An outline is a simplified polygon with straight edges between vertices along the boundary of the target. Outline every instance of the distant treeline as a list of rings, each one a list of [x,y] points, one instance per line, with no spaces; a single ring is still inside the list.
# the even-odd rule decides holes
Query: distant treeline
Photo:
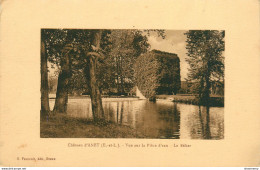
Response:
[[[180,87],[179,93],[184,94],[197,94],[198,92],[198,82],[191,82],[185,81],[181,81],[181,89]],[[212,81],[211,83],[210,94],[213,95],[219,95],[224,96],[224,82],[222,81],[218,82],[220,81]]]
[[[146,53],[138,57],[133,65],[134,76],[130,79],[125,78],[124,80],[123,87],[118,87],[118,83],[120,85],[121,81],[115,76],[114,80],[110,80],[110,82],[115,81],[106,87],[103,84],[102,94],[107,95],[118,95],[116,94],[125,95],[135,95],[135,90],[134,86],[137,86],[141,91],[147,98],[153,97],[157,94],[176,94],[181,87],[180,74],[180,62],[179,58],[176,54],[164,52],[156,50],[151,51]],[[77,87],[78,88],[73,88],[76,82],[73,82],[73,79],[70,80],[72,85],[69,91],[70,94],[89,94],[89,90],[85,87],[81,88]],[[51,93],[55,93],[57,85],[57,77],[53,76],[49,76],[49,88]],[[100,77],[106,75],[99,75]],[[85,78],[82,76],[81,80]]]

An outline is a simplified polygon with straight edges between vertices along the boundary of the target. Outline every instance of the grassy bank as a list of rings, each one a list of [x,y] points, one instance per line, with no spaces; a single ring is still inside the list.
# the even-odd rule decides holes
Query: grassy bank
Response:
[[[199,102],[198,97],[197,99],[195,95],[183,94],[179,94],[175,95],[158,95],[157,94],[156,99],[161,99],[170,100],[174,102],[182,103],[187,104],[199,105]],[[224,98],[223,96],[219,96],[213,95],[210,97],[210,101],[208,102],[209,106],[214,107],[224,107]]]
[[[65,115],[61,115],[59,114],[46,119],[41,118],[40,129],[40,134],[41,138],[144,138],[145,136],[130,127],[110,122],[104,122],[96,123],[91,120],[82,118],[78,118],[70,117]]]
[[[138,97],[136,96],[122,96],[124,95],[120,96],[112,95],[114,96],[110,95],[112,96],[106,95],[102,95],[102,98],[134,98],[138,99]],[[90,96],[88,95],[69,95],[69,98],[72,99],[85,99],[83,98],[87,99],[90,99]],[[51,94],[50,96],[49,94],[49,99],[56,99],[56,94]]]

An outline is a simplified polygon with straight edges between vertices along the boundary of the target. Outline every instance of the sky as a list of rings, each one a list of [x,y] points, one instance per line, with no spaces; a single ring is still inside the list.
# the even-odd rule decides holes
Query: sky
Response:
[[[180,67],[181,77],[181,81],[184,81],[186,77],[187,79],[188,68],[188,64],[185,60],[187,51],[185,47],[186,47],[186,35],[183,34],[187,31],[185,30],[180,31],[178,30],[166,30],[165,33],[166,36],[164,40],[163,38],[157,36],[157,34],[153,34],[148,37],[148,42],[149,42],[151,46],[151,50],[155,49],[158,50],[173,53],[177,54],[180,59]]]

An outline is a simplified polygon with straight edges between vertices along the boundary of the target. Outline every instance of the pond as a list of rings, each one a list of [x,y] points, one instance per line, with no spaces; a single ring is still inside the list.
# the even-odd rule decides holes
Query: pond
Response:
[[[224,107],[210,107],[210,108],[171,102],[167,100],[158,100],[154,103],[146,100],[139,100],[135,98],[103,98],[103,104],[106,120],[109,120],[121,125],[127,125],[138,131],[139,131],[149,138],[182,139],[224,139]],[[88,118],[92,118],[91,101],[89,98],[80,98],[76,99],[69,99],[67,111],[69,116]],[[54,99],[50,99],[50,105],[52,110],[54,103]]]

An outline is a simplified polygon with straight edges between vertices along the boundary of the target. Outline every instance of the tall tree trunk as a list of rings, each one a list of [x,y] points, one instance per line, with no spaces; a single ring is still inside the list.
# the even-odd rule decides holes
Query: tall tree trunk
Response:
[[[207,68],[205,74],[205,85],[203,89],[202,96],[202,104],[206,106],[210,106],[210,86],[211,88],[210,79],[210,72],[209,63],[207,63]]]
[[[53,111],[56,113],[66,113],[67,109],[68,95],[68,90],[69,80],[71,76],[70,59],[69,54],[65,54],[61,64],[61,71],[59,74],[58,78],[58,82],[56,96],[55,105]]]
[[[117,122],[118,124],[119,114],[119,102],[117,102]]]
[[[124,85],[124,79],[122,75],[121,76],[121,81],[120,79],[121,83],[121,95],[124,95],[125,94]]]
[[[120,124],[122,124],[123,120],[122,122],[123,118],[124,106],[124,102],[122,100],[121,109],[120,120]]]
[[[97,57],[99,56],[89,55],[91,56],[86,56],[88,61],[88,67],[86,71],[86,76],[89,81],[90,94],[92,106],[92,112],[94,120],[95,121],[104,120],[104,113],[102,103],[101,95],[100,91],[96,77],[96,71]],[[102,31],[98,31],[94,33],[94,38],[92,44],[94,46],[98,49],[100,48],[101,35]]]
[[[204,82],[204,77],[202,77],[201,76],[200,80],[199,84],[200,82],[199,87],[199,105],[202,104],[203,104],[203,97],[202,99],[203,94]]]
[[[96,60],[94,57],[90,57],[88,61],[88,68],[89,80],[90,94],[92,106],[92,112],[94,120],[94,121],[98,121],[99,120],[104,119],[104,113],[102,103],[101,95],[96,78]]]
[[[205,52],[205,57],[207,60],[207,62],[205,64],[205,68],[206,68],[204,73],[205,79],[205,86],[203,90],[202,97],[203,106],[204,105],[209,106],[210,104],[210,86],[211,86],[210,82],[211,68],[212,70],[210,63],[209,64],[211,55],[210,50],[211,52],[210,46],[209,48],[207,44],[205,48],[206,54]],[[208,42],[210,38],[210,31],[206,31],[207,35],[206,37],[206,41]]]
[[[116,61],[117,71],[116,69],[117,77],[117,94],[118,96],[122,93],[121,92],[119,84],[119,77],[120,71],[119,66],[120,68],[119,60],[119,56],[116,57]]]
[[[50,111],[49,104],[48,87],[48,72],[47,61],[46,48],[45,41],[43,33],[43,29],[41,35],[41,115],[43,116],[48,115],[49,111]]]
[[[120,66],[120,79],[121,83],[120,81],[121,85],[121,95],[124,95],[125,91],[124,90],[124,83],[123,70],[123,58],[121,55]]]
[[[209,106],[210,104],[210,81],[208,76],[206,76],[205,81],[206,85],[205,83],[205,88],[202,96],[204,104],[204,105]]]

